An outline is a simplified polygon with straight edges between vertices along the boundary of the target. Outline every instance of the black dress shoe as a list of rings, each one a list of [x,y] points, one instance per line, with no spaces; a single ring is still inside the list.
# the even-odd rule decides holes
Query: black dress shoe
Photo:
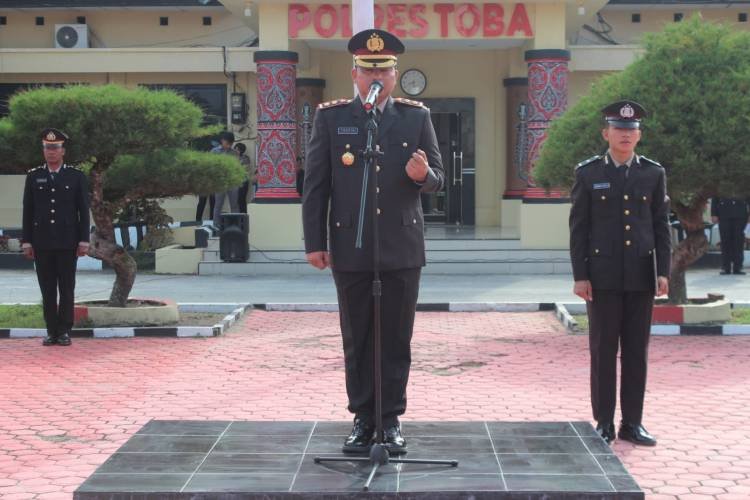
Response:
[[[42,342],[43,346],[50,346],[55,345],[57,344],[58,340],[57,336],[49,335]]]
[[[384,430],[384,445],[391,455],[405,454],[407,451],[406,441],[402,435],[399,423],[386,427]]]
[[[613,422],[604,424],[600,422],[595,429],[600,436],[607,444],[611,444],[615,439],[615,426]]]
[[[642,425],[638,425],[623,423],[622,422],[618,434],[618,438],[631,442],[637,445],[650,446],[655,446],[657,443],[656,439],[648,433]]]
[[[67,346],[71,345],[71,341],[70,334],[67,332],[63,332],[65,333],[60,334],[57,340],[57,344],[61,346]]]
[[[735,270],[733,273],[733,274],[738,275],[746,275],[746,272],[745,272],[741,270]]]
[[[723,270],[718,274],[723,275],[730,275],[731,273],[731,272],[727,270]]]
[[[371,421],[360,418],[356,418],[350,434],[346,439],[342,449],[343,452],[350,453],[365,453],[369,452],[375,431],[375,426]]]

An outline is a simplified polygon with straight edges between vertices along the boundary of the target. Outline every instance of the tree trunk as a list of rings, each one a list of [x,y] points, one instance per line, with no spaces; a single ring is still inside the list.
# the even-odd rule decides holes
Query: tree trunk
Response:
[[[675,248],[672,257],[669,297],[669,304],[687,304],[687,293],[685,273],[687,268],[707,252],[708,248],[708,242],[704,232],[703,213],[707,203],[707,199],[700,199],[689,206],[675,204],[674,209],[686,234],[686,238]]]
[[[137,264],[123,247],[116,244],[113,221],[115,211],[115,207],[104,200],[103,189],[104,182],[102,169],[95,167],[90,174],[92,190],[91,205],[92,214],[96,228],[92,236],[89,254],[107,263],[114,269],[116,277],[110,297],[108,305],[112,307],[125,307],[130,292],[134,284],[137,268]]]

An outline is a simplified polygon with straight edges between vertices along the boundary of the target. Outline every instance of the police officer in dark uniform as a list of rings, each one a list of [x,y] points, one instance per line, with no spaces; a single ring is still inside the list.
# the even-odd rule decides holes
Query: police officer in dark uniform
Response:
[[[87,179],[82,171],[64,163],[65,145],[70,138],[58,129],[49,128],[44,130],[41,137],[45,164],[29,171],[26,179],[23,203],[23,251],[28,258],[33,258],[42,294],[44,317],[48,334],[42,344],[48,346],[56,344],[66,346],[71,344],[70,334],[74,320],[74,294],[77,257],[87,254],[89,246],[89,195]]]
[[[590,329],[591,379],[591,403],[599,434],[609,443],[615,439],[616,369],[618,346],[621,350],[620,398],[622,417],[618,438],[638,444],[654,446],[657,442],[642,426],[643,402],[646,382],[647,354],[654,296],[667,294],[670,269],[670,235],[668,221],[669,205],[666,190],[665,169],[658,163],[635,153],[635,148],[641,137],[640,122],[647,112],[637,102],[626,100],[613,103],[602,110],[606,123],[602,133],[610,148],[606,154],[588,159],[576,166],[575,181],[571,194],[572,206],[570,217],[570,250],[575,283],[573,293],[586,300]]]
[[[347,47],[354,56],[352,76],[358,95],[353,99],[342,99],[321,104],[317,110],[306,158],[303,204],[303,222],[307,260],[319,270],[331,266],[337,290],[344,350],[348,408],[355,416],[353,428],[342,449],[347,452],[368,452],[375,429],[372,362],[373,290],[372,210],[366,208],[362,249],[355,248],[361,189],[365,162],[358,153],[365,148],[367,115],[363,105],[372,81],[379,80],[384,86],[377,102],[379,128],[376,143],[384,154],[377,162],[379,243],[381,251],[382,309],[382,405],[385,445],[392,454],[404,453],[407,447],[397,419],[406,409],[406,388],[411,362],[410,347],[418,293],[421,267],[425,265],[424,224],[419,193],[440,191],[444,177],[438,144],[428,108],[419,102],[391,97],[397,78],[396,61],[405,48],[397,37],[383,30],[369,29],[352,36]]]
[[[747,200],[732,198],[713,198],[711,205],[712,222],[718,223],[721,242],[722,269],[720,274],[724,275],[733,274],[742,275],[746,274],[743,270],[745,239],[745,230],[750,212]]]

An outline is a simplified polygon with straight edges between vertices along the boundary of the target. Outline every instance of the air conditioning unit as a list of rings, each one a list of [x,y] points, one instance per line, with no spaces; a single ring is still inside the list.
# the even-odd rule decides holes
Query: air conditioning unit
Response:
[[[55,27],[55,47],[68,49],[79,48],[89,48],[88,31],[88,26],[85,24],[57,24]]]

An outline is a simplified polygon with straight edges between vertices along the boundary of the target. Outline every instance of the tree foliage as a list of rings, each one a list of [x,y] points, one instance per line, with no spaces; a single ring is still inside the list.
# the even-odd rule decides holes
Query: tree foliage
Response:
[[[40,133],[44,128],[53,127],[64,131],[72,138],[66,145],[65,163],[78,164],[89,176],[91,191],[91,210],[96,228],[92,238],[91,255],[108,262],[115,269],[117,276],[109,304],[124,306],[135,277],[135,264],[124,249],[116,245],[113,225],[118,213],[134,201],[218,192],[241,184],[245,176],[244,169],[235,157],[190,150],[187,144],[192,140],[218,132],[217,127],[204,127],[202,110],[178,94],[170,90],[128,89],[116,85],[94,86],[75,85],[62,88],[37,88],[19,93],[10,100],[8,116],[0,121],[0,173],[18,173],[43,162],[40,145]]]
[[[673,209],[688,235],[675,250],[672,260],[671,303],[686,302],[684,270],[708,250],[702,215],[711,197],[748,197],[750,190],[750,142],[745,139],[750,126],[750,34],[721,24],[703,21],[698,15],[688,21],[667,25],[663,32],[647,34],[643,39],[644,54],[622,72],[608,75],[595,82],[589,95],[583,98],[550,127],[549,135],[534,170],[534,177],[541,186],[567,188],[573,184],[575,164],[607,149],[600,132],[603,127],[600,109],[610,102],[627,98],[640,102],[651,113],[643,122],[643,136],[638,152],[660,162],[667,170],[667,186]]]
[[[651,115],[643,121],[643,138],[638,150],[647,156],[655,159],[667,168],[669,193],[673,201],[688,206],[697,198],[745,196],[750,192],[750,142],[744,139],[750,127],[750,40],[750,33],[733,30],[726,26],[704,21],[696,16],[687,21],[668,25],[663,32],[647,34],[644,38],[644,54],[622,72],[608,75],[595,82],[591,92],[553,123],[534,172],[535,179],[543,186],[572,186],[575,164],[591,155],[600,153],[607,148],[600,134],[603,124],[599,109],[616,100],[628,98],[642,103]]]

